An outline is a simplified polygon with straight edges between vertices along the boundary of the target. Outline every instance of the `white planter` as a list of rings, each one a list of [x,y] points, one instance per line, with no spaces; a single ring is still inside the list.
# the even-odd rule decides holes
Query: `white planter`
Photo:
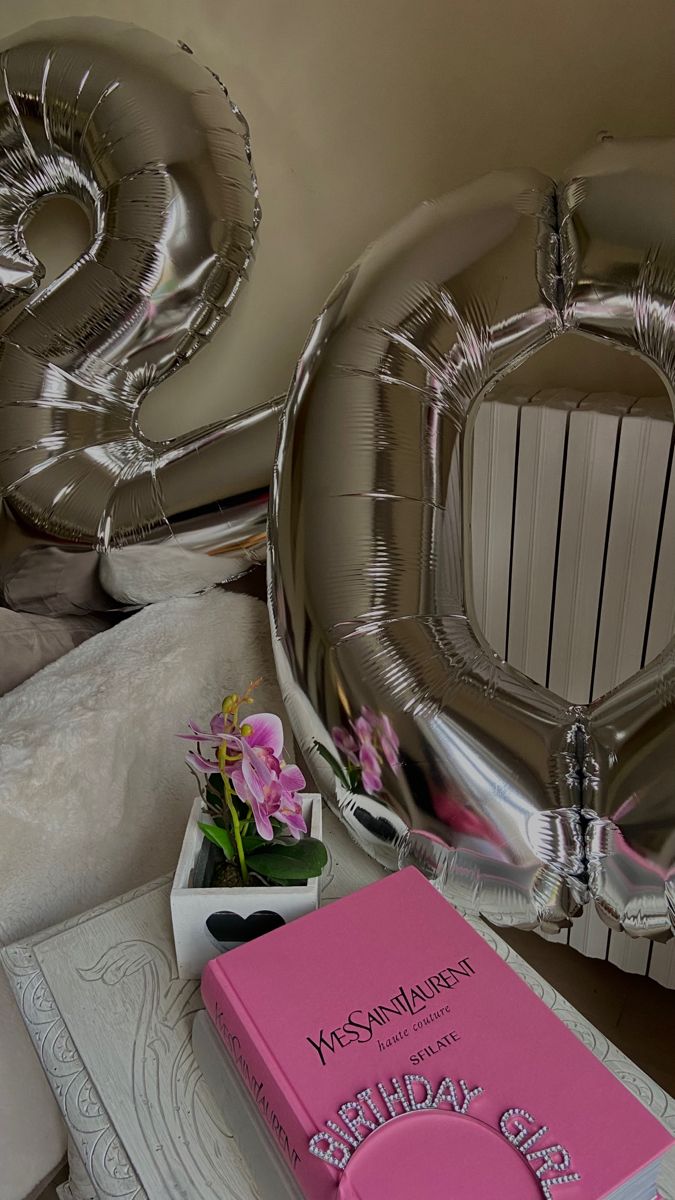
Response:
[[[286,923],[319,907],[320,877],[308,880],[305,884],[294,886],[278,886],[206,888],[188,886],[204,837],[198,823],[213,823],[210,817],[203,812],[201,798],[197,797],[194,802],[185,834],[171,891],[171,912],[179,978],[199,978],[206,963],[249,937],[241,937],[237,925],[251,918],[251,923],[245,932],[249,936],[253,928],[264,929],[267,924],[273,926],[264,914],[275,914],[277,924]],[[313,838],[322,839],[322,814],[321,797],[317,794],[305,794],[301,796],[308,832]],[[220,926],[219,933],[226,934],[226,941],[216,942],[205,923],[213,916],[212,927]]]

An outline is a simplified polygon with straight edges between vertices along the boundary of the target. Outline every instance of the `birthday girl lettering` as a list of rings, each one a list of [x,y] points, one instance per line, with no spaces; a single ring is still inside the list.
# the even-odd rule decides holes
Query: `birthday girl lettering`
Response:
[[[367,1088],[357,1093],[356,1097],[340,1106],[337,1115],[341,1123],[331,1119],[309,1140],[309,1150],[314,1155],[340,1171],[345,1169],[353,1153],[370,1134],[389,1121],[409,1113],[434,1108],[448,1110],[471,1119],[474,1114],[470,1111],[473,1104],[485,1091],[481,1086],[469,1087],[465,1080],[444,1077],[435,1089],[426,1077],[420,1074],[405,1074],[402,1078],[392,1077],[388,1085],[378,1082],[375,1088]],[[581,1176],[572,1166],[571,1156],[565,1147],[549,1134],[548,1126],[539,1122],[525,1109],[514,1107],[503,1112],[498,1124],[498,1131],[524,1158],[536,1177],[545,1200],[553,1200],[553,1188],[581,1182]]]

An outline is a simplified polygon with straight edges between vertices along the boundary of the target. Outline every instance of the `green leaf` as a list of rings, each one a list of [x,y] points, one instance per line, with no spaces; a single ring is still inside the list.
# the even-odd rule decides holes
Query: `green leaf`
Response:
[[[334,772],[345,786],[349,788],[349,779],[343,767],[337,758],[321,743],[317,740],[314,740],[314,747],[321,756],[331,767]]]
[[[199,827],[204,835],[224,852],[229,861],[235,860],[235,849],[230,832],[226,829],[218,826],[200,822]]]
[[[256,833],[253,833],[242,837],[242,843],[245,855],[252,853],[260,847],[267,845],[268,843]]]
[[[268,844],[266,849],[247,856],[247,864],[249,868],[263,875],[285,883],[292,881],[303,881],[320,875],[327,862],[327,850],[320,840],[307,837],[290,845],[282,844]]]

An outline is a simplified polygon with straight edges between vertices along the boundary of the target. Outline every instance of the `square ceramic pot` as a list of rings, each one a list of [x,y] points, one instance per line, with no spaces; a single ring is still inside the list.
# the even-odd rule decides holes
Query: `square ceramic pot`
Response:
[[[304,884],[287,886],[207,887],[191,885],[203,876],[203,862],[212,845],[199,828],[199,822],[213,824],[212,818],[203,812],[201,797],[196,797],[191,811],[171,889],[171,913],[179,978],[198,978],[209,960],[259,935],[318,908],[320,889],[320,877],[309,879]],[[310,837],[322,839],[321,797],[317,794],[303,794],[302,799],[304,816]]]

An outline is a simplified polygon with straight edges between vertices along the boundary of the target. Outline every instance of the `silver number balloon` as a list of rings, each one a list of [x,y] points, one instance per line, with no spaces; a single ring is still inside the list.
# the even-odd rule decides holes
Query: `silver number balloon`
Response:
[[[609,926],[662,939],[675,931],[675,643],[671,642],[652,662],[618,688],[595,701],[584,714],[586,737],[583,779],[585,847],[590,893]],[[576,166],[580,184],[570,186],[574,211],[569,233],[574,270],[565,311],[565,322],[585,334],[609,340],[648,361],[662,377],[673,403],[675,390],[675,140],[648,139],[631,142],[605,141]],[[660,553],[672,556],[675,546],[664,543]]]
[[[22,308],[0,340],[0,489],[16,514],[45,534],[104,548],[166,533],[192,510],[198,510],[186,523],[189,545],[244,541],[264,528],[267,486],[276,434],[278,402],[164,443],[149,442],[138,429],[138,409],[145,396],[207,343],[233,306],[251,264],[260,212],[246,122],[215,75],[199,65],[189,51],[144,30],[112,21],[76,18],[25,29],[0,47],[0,309],[14,305],[37,287],[44,272],[26,245],[24,227],[46,197],[62,193],[77,199],[90,216],[93,242],[72,268]],[[244,496],[242,502],[221,511],[220,501]]]
[[[665,937],[671,929],[675,848],[675,798],[673,794],[675,662],[672,651],[591,708],[574,707],[502,662],[478,631],[467,579],[468,446],[478,404],[497,383],[553,339],[572,328],[643,354],[672,383],[674,378],[672,217],[675,207],[672,143],[601,147],[563,184],[530,172],[491,175],[415,212],[373,246],[339,283],[315,323],[297,368],[284,417],[273,485],[270,522],[270,607],[278,667],[293,725],[312,768],[356,837],[387,865],[395,866],[409,828],[441,836],[455,848],[451,875],[462,896],[498,922],[553,928],[570,920],[592,896],[607,922],[637,934]],[[335,780],[315,744],[331,748],[331,730],[357,716],[363,704],[390,717],[400,741],[402,772],[385,774],[386,800],[335,793]]]

